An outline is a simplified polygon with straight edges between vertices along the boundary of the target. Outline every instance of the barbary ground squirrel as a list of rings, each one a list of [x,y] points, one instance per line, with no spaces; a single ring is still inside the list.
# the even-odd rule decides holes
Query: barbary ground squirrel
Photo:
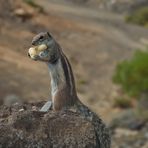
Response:
[[[47,65],[49,69],[51,80],[51,89],[52,101],[48,101],[41,109],[41,111],[48,111],[51,107],[52,105],[53,110],[57,110],[70,109],[74,110],[77,112],[86,119],[90,121],[93,125],[96,133],[97,141],[97,147],[100,148],[110,148],[111,143],[109,131],[105,124],[103,122],[99,117],[80,101],[77,95],[76,89],[75,86],[74,78],[71,66],[67,58],[63,52],[60,46],[57,42],[52,36],[52,35],[47,32],[41,32],[33,38],[32,43],[33,46],[29,49],[28,55],[31,59],[45,62]]]

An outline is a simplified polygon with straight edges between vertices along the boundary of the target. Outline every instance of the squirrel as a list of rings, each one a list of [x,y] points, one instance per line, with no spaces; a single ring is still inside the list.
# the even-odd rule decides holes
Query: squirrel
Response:
[[[95,130],[97,141],[97,147],[100,148],[110,148],[111,142],[111,140],[109,130],[100,117],[99,117],[80,101],[77,95],[75,84],[74,77],[71,66],[61,47],[49,32],[41,32],[33,38],[32,43],[33,46],[29,49],[28,54],[29,57],[33,60],[41,61],[47,64],[49,71],[51,79],[51,91],[52,101],[48,101],[41,109],[40,111],[47,112],[51,107],[52,105],[53,110],[58,111],[65,109],[71,109],[76,111],[77,112],[86,119],[90,121],[93,125]]]

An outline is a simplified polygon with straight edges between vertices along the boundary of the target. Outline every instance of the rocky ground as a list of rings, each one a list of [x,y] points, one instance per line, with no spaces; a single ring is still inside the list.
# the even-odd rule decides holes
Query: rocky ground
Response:
[[[118,117],[113,119],[110,125],[110,129],[112,130],[112,147],[115,148],[147,148],[148,144],[148,112],[146,110],[142,111],[138,109],[133,110],[129,109],[120,114]]]
[[[116,14],[94,7],[93,1],[86,1],[87,4],[77,1],[79,3],[68,2],[65,0],[44,0],[42,1],[36,0],[38,5],[34,7],[28,5],[20,0],[13,1],[9,0],[1,0],[0,11],[0,80],[0,98],[2,104],[10,105],[10,100],[16,100],[20,102],[27,101],[34,101],[47,100],[49,97],[49,85],[50,83],[47,68],[45,64],[32,61],[27,57],[27,51],[30,46],[31,42],[33,36],[41,31],[50,31],[62,46],[72,65],[76,79],[78,94],[83,102],[89,106],[92,110],[101,115],[104,120],[108,123],[123,110],[116,108],[113,107],[113,101],[116,96],[120,95],[117,87],[112,82],[112,76],[117,63],[122,60],[130,57],[137,48],[144,48],[147,43],[148,45],[148,30],[134,25],[129,25],[124,22],[124,16],[116,13]],[[136,146],[128,143],[134,143],[138,135],[144,131],[144,127],[148,128],[144,126],[139,130],[134,130],[134,135],[133,142],[129,141],[128,134],[132,130],[127,128],[127,134],[125,130],[117,127],[116,132],[118,136],[114,135],[114,139],[113,146],[122,147],[126,141],[128,145],[132,147]],[[45,11],[41,11],[40,6]],[[142,136],[145,138],[144,133]],[[139,139],[144,139],[140,137]]]

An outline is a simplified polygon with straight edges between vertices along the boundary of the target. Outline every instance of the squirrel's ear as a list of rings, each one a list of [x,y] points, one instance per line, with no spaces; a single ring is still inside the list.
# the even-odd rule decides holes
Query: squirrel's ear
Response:
[[[47,33],[48,37],[52,38],[52,36],[48,31]]]

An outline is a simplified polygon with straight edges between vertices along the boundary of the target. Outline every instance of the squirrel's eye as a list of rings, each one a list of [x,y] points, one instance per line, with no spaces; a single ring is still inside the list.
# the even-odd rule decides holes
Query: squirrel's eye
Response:
[[[45,37],[41,36],[40,37],[39,39],[43,39]]]

